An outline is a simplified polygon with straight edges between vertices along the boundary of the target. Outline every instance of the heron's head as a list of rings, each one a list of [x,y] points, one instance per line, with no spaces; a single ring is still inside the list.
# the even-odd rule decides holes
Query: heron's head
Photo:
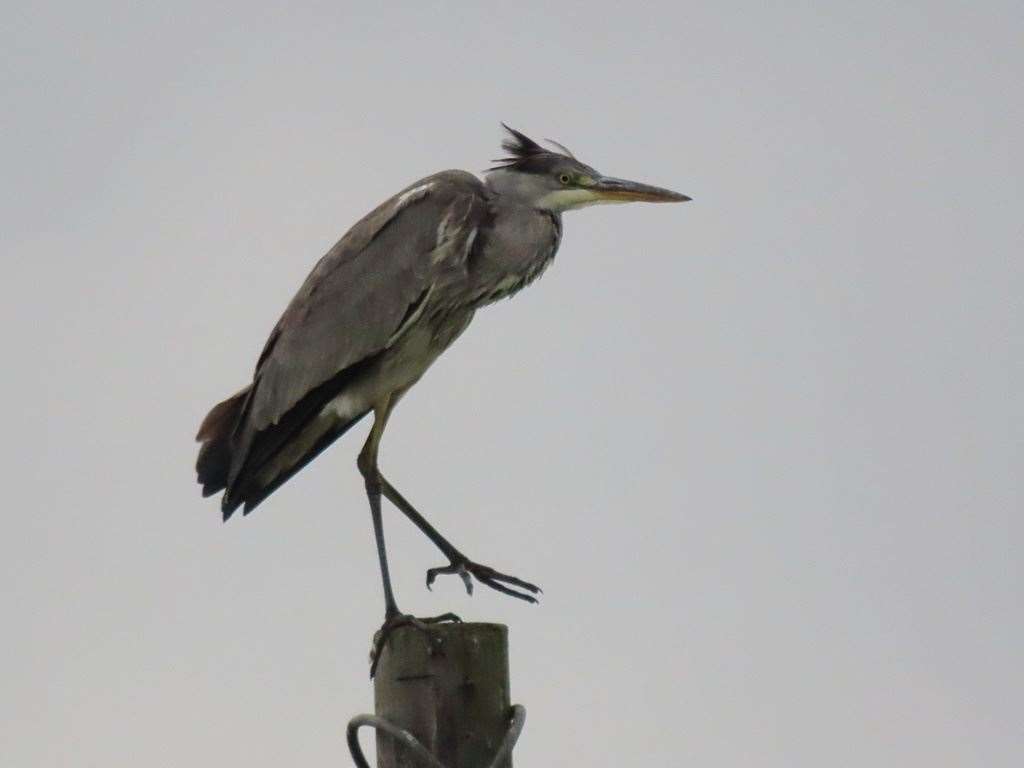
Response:
[[[503,141],[502,147],[510,156],[497,161],[498,165],[487,171],[487,182],[495,192],[513,197],[537,208],[559,213],[595,204],[638,202],[685,202],[692,198],[670,190],[632,181],[606,176],[578,160],[562,145],[549,141],[555,148],[549,149],[541,146],[523,134],[503,124],[510,135]]]

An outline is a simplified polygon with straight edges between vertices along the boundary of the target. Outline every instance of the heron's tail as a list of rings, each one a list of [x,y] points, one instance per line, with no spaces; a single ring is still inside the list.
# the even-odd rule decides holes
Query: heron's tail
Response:
[[[224,491],[221,503],[223,517],[226,521],[238,507],[244,506],[244,513],[248,513],[362,418],[369,409],[344,415],[323,406],[341,389],[338,382],[331,380],[329,389],[312,391],[277,422],[259,431],[249,431],[246,422],[253,386],[247,387],[212,408],[199,429],[197,440],[202,443],[196,465],[198,478],[204,497]]]
[[[198,481],[203,487],[202,493],[205,498],[226,488],[232,461],[232,436],[241,415],[250,387],[246,388],[213,407],[203,421],[199,429],[196,439],[202,443],[196,465]]]

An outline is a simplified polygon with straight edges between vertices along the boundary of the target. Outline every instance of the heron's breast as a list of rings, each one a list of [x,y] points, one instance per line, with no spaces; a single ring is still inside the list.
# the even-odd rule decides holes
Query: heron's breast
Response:
[[[470,293],[473,306],[482,306],[513,295],[539,278],[551,263],[560,243],[561,225],[557,217],[530,209],[525,211],[517,209],[499,218],[470,263]]]

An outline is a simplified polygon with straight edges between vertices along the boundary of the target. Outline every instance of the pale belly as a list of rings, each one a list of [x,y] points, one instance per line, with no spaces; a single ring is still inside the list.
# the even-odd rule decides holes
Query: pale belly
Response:
[[[417,381],[437,358],[467,326],[472,317],[472,312],[467,311],[456,318],[448,318],[443,324],[423,323],[411,328],[370,367],[324,407],[321,414],[342,421],[348,421],[384,404],[389,396],[399,396]]]

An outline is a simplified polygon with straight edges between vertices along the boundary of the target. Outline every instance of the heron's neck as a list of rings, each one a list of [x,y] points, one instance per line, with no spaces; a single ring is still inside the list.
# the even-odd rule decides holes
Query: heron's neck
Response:
[[[538,208],[537,203],[546,191],[541,187],[541,182],[536,175],[523,173],[504,169],[499,169],[490,172],[486,175],[485,182],[492,193],[501,197],[502,201],[531,208]]]

